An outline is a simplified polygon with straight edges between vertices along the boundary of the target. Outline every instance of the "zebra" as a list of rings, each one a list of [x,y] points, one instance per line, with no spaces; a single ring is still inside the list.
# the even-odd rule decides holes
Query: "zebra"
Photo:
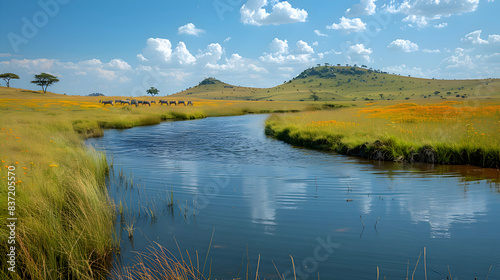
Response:
[[[173,105],[171,104],[177,105],[177,102],[175,101],[169,101],[169,105]]]
[[[128,100],[115,100],[115,104],[119,104],[118,103],[122,104],[126,104],[130,105],[130,101]]]
[[[188,101],[187,103],[188,107],[189,105],[193,106],[193,101]]]
[[[159,100],[159,104],[162,105],[164,104],[169,105],[169,102],[166,100]]]
[[[102,101],[100,99],[99,103],[101,103],[105,106],[107,104],[111,104],[109,105],[113,106],[113,101],[112,100],[108,100]]]
[[[178,105],[183,104],[184,104],[185,107],[186,105],[185,101],[178,101]]]

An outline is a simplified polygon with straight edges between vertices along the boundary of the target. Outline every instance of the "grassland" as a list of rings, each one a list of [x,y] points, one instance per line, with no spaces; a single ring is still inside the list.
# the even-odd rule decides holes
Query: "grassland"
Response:
[[[286,81],[282,84],[271,88],[256,88],[231,85],[212,78],[206,79],[196,86],[185,90],[174,95],[176,97],[193,97],[206,99],[229,100],[240,100],[313,101],[311,95],[315,94],[319,101],[331,102],[346,101],[387,100],[424,100],[435,99],[460,100],[477,96],[490,95],[495,89],[500,87],[500,79],[447,80],[417,78],[390,74],[358,67],[332,66],[321,66],[307,69],[292,80]]]
[[[113,236],[116,207],[108,196],[104,181],[109,166],[104,156],[83,144],[82,139],[102,136],[106,128],[124,129],[136,126],[157,124],[164,120],[187,119],[244,114],[311,110],[317,108],[309,103],[300,102],[228,101],[189,99],[194,102],[194,106],[112,106],[99,104],[100,97],[69,96],[19,89],[0,87],[0,161],[0,199],[5,204],[0,207],[0,218],[5,221],[9,214],[7,206],[8,166],[15,166],[16,198],[15,215],[18,219],[16,230],[16,275],[7,271],[6,253],[1,256],[0,279],[105,279],[111,254],[116,245]],[[2,252],[8,252],[9,229],[5,226],[0,228],[0,247]],[[160,97],[142,97],[137,99],[159,101]],[[124,97],[103,97],[102,100],[124,99]],[[161,99],[180,100],[165,97]]]
[[[361,156],[372,159],[406,162],[424,162],[444,164],[467,164],[485,167],[500,168],[500,98],[455,101],[429,100],[416,103],[403,103],[396,101],[367,102],[363,106],[327,111],[322,111],[283,115],[273,115],[266,121],[266,134],[295,145],[335,151],[344,154]]]

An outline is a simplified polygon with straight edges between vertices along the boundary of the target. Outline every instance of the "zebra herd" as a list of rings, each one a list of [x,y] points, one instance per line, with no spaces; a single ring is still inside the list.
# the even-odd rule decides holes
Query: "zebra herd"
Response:
[[[145,101],[133,99],[134,100],[127,99],[125,100],[115,100],[114,103],[115,105],[119,104],[123,105],[127,104],[128,105],[135,105],[136,107],[140,105],[146,105],[151,106],[151,104],[156,104],[156,101]],[[179,105],[183,104],[185,106],[192,106],[194,105],[192,101],[182,101],[184,100],[177,101],[159,100],[159,104],[161,105],[166,104],[167,106],[174,105]],[[112,100],[103,100],[105,101],[100,100],[99,103],[103,104],[105,107],[105,105],[109,105],[114,106]]]

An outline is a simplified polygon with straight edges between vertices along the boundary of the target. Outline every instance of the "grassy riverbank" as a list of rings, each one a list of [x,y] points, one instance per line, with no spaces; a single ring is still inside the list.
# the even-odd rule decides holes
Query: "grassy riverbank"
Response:
[[[362,156],[371,159],[406,162],[414,161],[445,164],[466,164],[497,168],[500,164],[500,99],[478,99],[467,101],[445,101],[439,100],[414,103],[404,103],[393,101],[386,101],[367,103],[362,107],[284,115],[273,115],[266,122],[266,134],[294,145],[327,150],[333,150],[342,154]]]
[[[102,136],[105,128],[128,128],[136,126],[157,124],[164,120],[187,119],[245,114],[309,110],[316,109],[313,105],[303,102],[275,102],[217,101],[192,99],[194,106],[109,106],[99,104],[100,97],[68,96],[50,93],[44,94],[34,91],[0,87],[0,161],[0,199],[4,204],[0,206],[0,218],[5,221],[10,215],[7,204],[9,175],[8,168],[13,165],[16,185],[15,196],[15,214],[16,220],[15,236],[16,244],[8,244],[10,229],[4,226],[0,228],[1,267],[0,279],[105,279],[113,248],[118,246],[113,239],[114,223],[116,208],[108,196],[104,181],[108,166],[104,155],[86,147],[81,140],[86,138]],[[8,272],[7,255],[11,245],[15,247],[15,273]],[[160,97],[144,97],[138,99],[159,101]],[[119,97],[106,97],[101,100],[123,99]]]

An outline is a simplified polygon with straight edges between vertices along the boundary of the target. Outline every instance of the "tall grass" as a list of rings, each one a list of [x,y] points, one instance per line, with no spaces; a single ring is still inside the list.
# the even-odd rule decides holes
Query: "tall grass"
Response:
[[[352,108],[327,111],[308,112],[288,115],[273,115],[266,122],[266,134],[295,145],[335,151],[342,154],[357,155],[373,159],[406,162],[417,161],[444,164],[468,164],[496,168],[500,167],[500,129],[500,106],[497,101],[479,100],[472,106],[462,103],[418,104],[381,104],[374,108]]]
[[[113,246],[112,233],[114,215],[105,185],[105,178],[108,168],[104,155],[83,146],[81,139],[72,128],[71,123],[42,118],[34,118],[5,115],[0,121],[2,144],[2,159],[0,189],[1,201],[6,201],[7,192],[5,164],[16,166],[16,216],[18,220],[16,231],[16,273],[7,272],[6,254],[2,254],[1,271],[3,278],[14,279],[105,279],[106,269],[111,259],[111,251]],[[0,227],[0,244],[2,253],[6,251],[8,233],[6,227]],[[0,217],[5,220],[7,216],[7,207],[1,206]]]
[[[108,172],[108,166],[104,156],[83,144],[82,139],[102,136],[105,129],[122,129],[145,125],[152,125],[168,120],[193,119],[215,116],[237,115],[247,113],[271,112],[278,110],[306,110],[311,105],[301,102],[247,102],[207,101],[195,99],[185,99],[194,101],[194,106],[123,106],[105,107],[98,103],[99,97],[66,96],[50,93],[45,94],[19,89],[0,87],[0,200],[6,204],[0,207],[0,219],[7,220],[7,166],[16,166],[16,216],[18,220],[16,231],[16,273],[8,273],[5,253],[0,257],[0,279],[105,279],[111,259],[111,254],[117,240],[113,240],[115,212],[105,187],[105,176]],[[0,227],[0,252],[7,252],[8,227]],[[146,210],[153,220],[156,216],[156,205],[152,204]],[[160,97],[143,97],[142,99],[159,101]],[[127,226],[132,236],[134,227],[132,222]],[[114,97],[102,99],[120,99]]]

